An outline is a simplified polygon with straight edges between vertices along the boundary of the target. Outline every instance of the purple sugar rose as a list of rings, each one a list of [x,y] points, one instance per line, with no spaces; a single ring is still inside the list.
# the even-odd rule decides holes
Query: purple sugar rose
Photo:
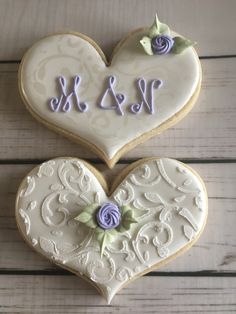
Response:
[[[121,218],[121,214],[120,210],[118,206],[112,203],[104,203],[99,209],[96,215],[97,222],[99,226],[103,229],[111,229],[115,228],[120,224]]]
[[[153,53],[159,55],[166,54],[170,52],[174,44],[174,41],[170,36],[166,35],[159,35],[153,38],[152,37],[151,45]]]

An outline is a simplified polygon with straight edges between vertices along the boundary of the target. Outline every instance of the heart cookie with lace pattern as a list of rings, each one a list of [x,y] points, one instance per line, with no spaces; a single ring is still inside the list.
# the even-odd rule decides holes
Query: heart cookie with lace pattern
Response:
[[[100,48],[90,38],[78,33],[64,33],[51,35],[35,43],[24,56],[19,71],[19,86],[22,97],[27,108],[36,118],[50,128],[90,148],[107,163],[111,168],[123,154],[140,143],[172,126],[185,116],[193,106],[200,90],[201,78],[201,69],[198,57],[192,42],[170,30],[168,26],[162,23],[156,18],[154,24],[149,28],[140,29],[131,33],[119,43],[109,63]]]
[[[57,158],[46,162],[33,169],[22,182],[18,191],[16,203],[16,218],[18,227],[26,242],[35,250],[59,266],[68,270],[89,281],[109,302],[120,289],[134,279],[168,262],[191,247],[199,237],[205,225],[207,216],[207,196],[205,186],[198,174],[188,166],[176,160],[165,158],[153,158],[140,160],[121,172],[109,191],[106,183],[101,174],[94,168],[83,160],[72,158]]]

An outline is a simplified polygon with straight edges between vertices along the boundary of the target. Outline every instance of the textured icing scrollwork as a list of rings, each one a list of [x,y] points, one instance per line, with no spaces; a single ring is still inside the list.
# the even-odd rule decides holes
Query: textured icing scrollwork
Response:
[[[37,206],[37,201],[35,200],[32,201],[31,200],[27,206],[26,205],[26,210],[25,211],[29,213],[30,212],[34,210]]]
[[[173,231],[171,227],[167,223],[163,222],[156,221],[152,221],[147,223],[141,227],[137,234],[136,238],[132,242],[134,249],[139,260],[141,264],[146,264],[149,262],[150,256],[149,249],[150,243],[154,245],[157,249],[157,254],[160,256],[159,252],[161,248],[165,247],[166,249],[170,245],[173,239]],[[162,232],[166,233],[166,241],[161,240],[160,235]],[[148,234],[148,230],[149,232],[151,228],[155,235],[151,238]],[[145,247],[141,253],[141,243]]]
[[[185,194],[192,193],[198,193],[200,192],[198,188],[190,189],[192,188],[185,188],[189,186],[193,183],[193,181],[191,177],[185,177],[187,178],[183,180],[185,181],[180,186],[175,183],[168,175],[164,167],[163,162],[161,159],[156,162],[157,164],[158,169],[162,177],[170,186],[183,193],[187,193]],[[176,167],[176,171],[182,174],[183,175],[187,176],[188,171],[182,168],[184,167]]]
[[[127,181],[125,181],[121,186],[114,196],[113,196],[115,200],[120,206],[124,206],[129,204],[133,201],[135,193],[134,194],[134,189],[131,184]]]
[[[56,245],[55,241],[46,238],[41,236],[39,239],[39,244],[42,250],[46,252],[47,253],[52,254],[52,256],[54,255],[58,255],[59,252]]]
[[[66,223],[69,211],[65,205],[68,201],[69,196],[73,195],[80,199],[84,204],[89,204],[91,201],[87,198],[85,194],[90,190],[90,183],[91,179],[86,173],[86,171],[81,163],[75,160],[70,161],[66,160],[58,168],[57,174],[62,184],[57,183],[50,186],[50,189],[54,191],[48,195],[44,200],[41,207],[41,215],[44,222],[48,225],[56,227],[62,226]],[[52,164],[46,163],[42,169],[48,169],[48,167],[52,167]],[[55,205],[59,203],[59,206]]]
[[[109,282],[114,276],[115,275],[116,267],[114,259],[110,257],[110,256],[105,250],[104,255],[102,259],[100,255],[100,250],[97,250],[97,257],[92,260],[94,261],[89,262],[87,268],[87,273],[92,281],[102,284]],[[93,252],[94,254],[94,249]]]
[[[158,193],[154,192],[145,192],[144,195],[145,199],[146,199],[152,203],[159,204],[166,204],[166,203],[163,199]]]
[[[128,241],[126,240],[122,240],[121,242],[122,246],[120,249],[120,247],[116,249],[117,248],[113,248],[115,247],[111,245],[106,249],[110,252],[114,254],[121,254],[125,256],[124,259],[124,260],[128,262],[132,262],[135,258],[135,254],[134,253],[129,247]]]
[[[30,232],[30,225],[31,227],[30,219],[28,215],[24,210],[20,208],[19,211],[19,213],[25,225],[26,230],[26,234],[27,236]]]
[[[183,231],[186,238],[190,241],[195,237],[196,233],[192,227],[188,225],[184,225],[183,227]]]
[[[67,254],[72,252],[76,250],[77,248],[78,250],[79,245],[74,243],[66,242],[61,242],[61,241],[57,243],[57,248],[60,252],[62,254]]]
[[[77,161],[73,161],[73,159],[70,163],[69,160],[68,160],[61,164],[61,165],[58,169],[58,175],[64,187],[70,191],[70,192],[76,194],[74,195],[78,195],[81,193],[88,192],[90,188],[90,179],[89,175],[87,175],[83,165],[81,165],[81,163]],[[73,183],[74,187],[72,185]]]
[[[116,272],[115,277],[117,280],[122,282],[127,280],[131,278],[133,274],[133,272],[130,268],[126,267],[119,267]]]
[[[53,192],[46,197],[42,204],[41,209],[41,216],[46,225],[57,227],[62,226],[66,223],[69,212],[69,210],[63,206],[60,206],[56,205],[55,207],[56,202],[55,201],[60,198],[61,194],[56,192]],[[55,205],[51,208],[51,203]],[[61,200],[60,203],[62,202]]]
[[[162,160],[161,159],[156,162],[156,163],[159,171],[162,177],[171,187],[176,188],[177,186],[175,182],[171,180],[167,174],[167,173],[164,167]]]
[[[196,221],[194,217],[191,213],[187,208],[181,208],[179,212],[179,214],[187,220],[191,225],[194,229],[196,231],[198,231],[198,226]]]
[[[37,205],[37,201],[35,200],[34,200],[30,202],[27,208],[27,211],[31,211],[35,209]]]
[[[28,196],[34,191],[35,187],[35,178],[32,176],[28,176],[26,179],[26,188],[23,188],[20,192],[20,197],[26,197]]]
[[[55,165],[55,161],[51,160],[49,161],[44,163],[40,166],[38,171],[37,175],[40,179],[43,176],[50,177],[54,174],[54,170],[53,166]]]
[[[95,192],[94,195],[94,203],[100,204],[101,203],[100,194],[99,192]]]
[[[183,201],[186,197],[186,195],[180,195],[182,196],[178,196],[173,199],[175,202],[179,203]]]
[[[148,206],[148,208],[143,204],[139,198],[138,198],[133,201],[132,205],[136,210],[136,217],[138,217],[138,219],[143,219],[158,212],[163,209],[163,204],[161,204],[157,206]]]
[[[139,174],[137,170],[134,174],[131,174],[130,176],[130,180],[134,185],[139,186],[144,186],[149,187],[155,185],[159,183],[161,179],[161,177],[162,176],[158,175],[152,179],[151,180],[152,173],[149,166],[146,164],[145,164],[141,166],[139,170],[141,170]]]
[[[203,197],[201,193],[199,193],[196,197],[195,195],[194,202],[195,204],[200,211],[204,210],[203,209],[204,202]]]
[[[63,236],[63,231],[61,230],[52,230],[50,233],[54,236],[59,237]]]
[[[31,241],[33,246],[36,246],[38,244],[38,240],[34,238],[32,238]]]
[[[83,252],[77,257],[76,261],[79,265],[83,266],[87,265],[89,258],[89,256],[90,252]]]

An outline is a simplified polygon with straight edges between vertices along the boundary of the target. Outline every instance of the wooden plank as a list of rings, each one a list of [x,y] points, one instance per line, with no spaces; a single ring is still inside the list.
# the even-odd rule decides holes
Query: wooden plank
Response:
[[[173,262],[161,268],[160,271],[168,272],[185,271],[189,272],[198,271],[229,272],[236,272],[236,263],[235,244],[236,232],[235,225],[236,201],[235,197],[236,175],[236,163],[221,164],[192,164],[193,168],[201,175],[205,182],[207,187],[209,198],[209,216],[207,225],[203,234],[197,243],[184,255],[179,257]],[[16,191],[21,180],[34,165],[0,165],[0,198],[2,201],[0,207],[0,246],[1,250],[0,259],[0,269],[5,271],[14,269],[19,270],[50,270],[57,268],[40,256],[25,244],[20,236],[15,224],[14,215],[14,204]],[[126,165],[119,165],[113,170],[108,170],[106,166],[102,165],[97,165],[111,182],[115,176]]]
[[[235,103],[236,95],[236,91],[235,87],[236,81],[236,65],[235,58],[221,59],[202,60],[203,72],[203,84],[199,100],[194,108],[184,120],[162,134],[151,139],[127,153],[122,157],[130,159],[156,155],[163,156],[168,156],[176,158],[205,159],[210,159],[235,158],[236,154],[236,139],[235,135],[236,127],[235,123],[236,119]],[[94,154],[83,148],[83,146],[73,143],[69,140],[49,130],[36,121],[28,112],[20,99],[17,87],[17,73],[18,65],[12,64],[1,64],[0,69],[0,140],[1,146],[0,155],[0,159],[46,159],[51,157],[67,155],[79,156],[82,158],[94,158]]]
[[[223,314],[236,312],[236,278],[188,277],[144,277],[130,284],[119,292],[114,298],[110,306],[106,303],[90,285],[82,280],[73,276],[69,277],[59,276],[7,276],[5,275],[0,277],[0,312],[9,313],[84,313],[148,313],[153,314],[158,312],[158,314],[169,313],[218,313]]]
[[[140,0],[131,1],[123,0],[89,0],[85,1],[81,0],[52,0],[48,1],[40,0],[9,0],[7,1],[1,1],[0,20],[0,27],[1,31],[0,36],[0,60],[11,60],[20,59],[27,48],[40,38],[49,33],[68,30],[75,30],[86,34],[98,42],[107,54],[110,54],[115,44],[128,32],[136,28],[150,25],[154,17],[155,12],[157,11],[160,19],[167,23],[174,29],[183,35],[192,39],[199,43],[197,48],[200,55],[215,55],[236,54],[236,43],[234,39],[236,36],[236,20],[232,12],[236,12],[236,2],[233,0],[207,0],[203,1],[195,0],[150,0],[146,1]]]

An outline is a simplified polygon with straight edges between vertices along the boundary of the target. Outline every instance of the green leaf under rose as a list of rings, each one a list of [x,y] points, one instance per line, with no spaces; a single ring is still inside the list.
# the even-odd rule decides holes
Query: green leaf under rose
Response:
[[[100,207],[96,202],[85,207],[81,213],[77,216],[74,219],[84,224],[89,228],[94,230],[94,235],[98,242],[99,242],[101,255],[102,256],[106,247],[116,240],[117,236],[121,233],[126,231],[130,229],[132,224],[138,222],[134,217],[134,209],[128,206],[121,206],[120,208],[121,216],[121,220],[120,224],[116,228],[110,229],[103,229],[97,224],[96,214]]]
[[[196,45],[196,42],[194,42],[185,38],[178,36],[173,38],[174,42],[174,44],[172,48],[172,50],[171,52],[175,54],[179,54],[187,48],[191,46]]]
[[[153,55],[153,53],[151,45],[151,38],[147,37],[149,36],[144,36],[140,41],[141,44],[145,52],[149,55]]]
[[[157,36],[158,35],[164,34],[165,35],[170,35],[170,30],[168,26],[168,25],[165,24],[160,22],[156,13],[155,19],[151,27],[149,28],[148,37],[152,38],[151,39]]]

